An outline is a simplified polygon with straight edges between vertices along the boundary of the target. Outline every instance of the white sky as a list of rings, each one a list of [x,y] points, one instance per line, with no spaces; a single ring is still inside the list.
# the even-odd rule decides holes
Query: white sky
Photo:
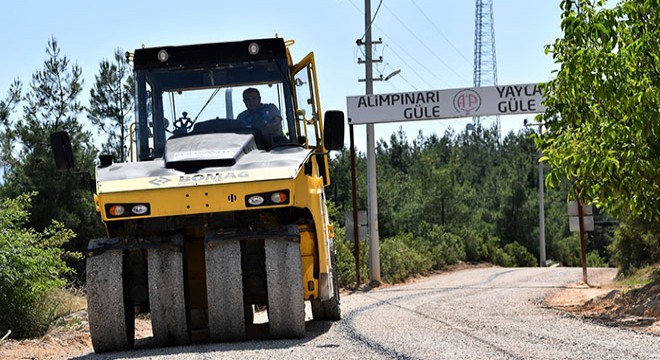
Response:
[[[0,98],[4,98],[12,81],[18,77],[26,87],[35,71],[42,69],[48,40],[52,35],[56,38],[63,54],[82,68],[85,83],[82,101],[86,102],[101,60],[112,57],[115,49],[132,50],[141,46],[177,45],[238,40],[278,36],[297,41],[291,50],[295,61],[314,50],[316,60],[323,111],[333,109],[346,111],[346,96],[364,94],[364,65],[357,64],[357,57],[364,57],[355,41],[364,34],[364,0],[262,0],[240,1],[181,0],[139,1],[114,0],[109,2],[64,0],[52,1],[23,0],[2,2],[0,9],[3,20],[0,24],[0,47],[4,50],[0,60]],[[384,0],[372,29],[373,39],[382,38],[383,44],[375,47],[374,56],[383,56],[383,63],[374,67],[374,75],[386,75],[395,69],[401,69],[401,73],[388,81],[374,83],[374,93],[385,93],[471,87],[473,74],[475,0]],[[561,36],[559,0],[494,0],[494,9],[498,80],[499,85],[541,82],[552,78],[551,70],[556,68],[550,56],[544,54],[544,46]],[[402,125],[409,140],[415,138],[420,130],[427,136],[433,133],[442,134],[448,127],[460,132],[471,119],[376,124],[376,137],[387,139]],[[501,117],[503,134],[522,128],[524,116]],[[355,126],[356,142],[361,151],[365,150],[366,136],[365,125]],[[371,0],[372,16],[380,0]]]

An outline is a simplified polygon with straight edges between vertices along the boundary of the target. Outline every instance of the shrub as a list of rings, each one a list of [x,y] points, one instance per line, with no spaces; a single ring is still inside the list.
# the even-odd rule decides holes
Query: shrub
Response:
[[[515,266],[515,259],[504,250],[499,247],[495,247],[491,255],[491,262],[496,265],[506,267],[511,267]]]
[[[492,261],[494,256],[500,256],[495,254],[495,252],[499,247],[499,238],[491,234],[485,230],[479,232],[473,229],[466,227],[460,230],[460,236],[462,237],[465,244],[465,250],[466,260],[471,262]]]
[[[649,222],[639,218],[627,218],[622,220],[614,235],[614,240],[608,249],[612,255],[612,262],[618,266],[621,272],[625,275],[631,274],[636,270],[652,264],[660,262],[660,222]]]
[[[514,266],[525,267],[531,267],[536,266],[537,260],[525,247],[518,243],[515,241],[504,246],[504,252],[510,256],[514,262]]]
[[[431,254],[432,252],[433,269],[441,269],[445,268],[449,265],[455,264],[466,259],[466,248],[465,243],[462,238],[458,235],[447,232],[445,230],[441,225],[433,225],[431,229],[427,231],[426,235]]]
[[[434,262],[431,255],[426,246],[413,246],[422,242],[411,234],[402,235],[383,239],[381,243],[381,250],[380,254],[381,266],[381,276],[384,281],[390,283],[402,282],[411,275],[418,274],[431,270]]]
[[[55,221],[41,233],[25,228],[30,214],[31,199],[36,193],[22,195],[14,199],[5,199],[0,206],[0,309],[0,331],[11,330],[16,337],[22,338],[43,335],[58,312],[58,303],[52,297],[54,290],[61,287],[66,283],[62,276],[72,271],[66,265],[63,257],[74,254],[67,253],[59,247],[74,237],[74,233]]]
[[[590,267],[607,267],[608,265],[607,263],[600,255],[595,249],[587,254],[586,261],[587,259],[587,266]]]
[[[334,243],[336,254],[336,272],[338,279],[338,283],[340,287],[345,287],[356,283],[356,270],[354,252],[354,244],[352,241],[348,241],[345,236],[345,229],[335,225],[335,234]],[[360,277],[361,283],[367,282],[368,278],[367,258],[368,254],[368,243],[365,241],[361,241],[359,245],[360,267]]]
[[[579,237],[576,232],[566,237],[557,240],[551,244],[550,253],[558,262],[565,266],[573,267],[577,267],[581,266],[581,256],[580,254],[581,250]]]

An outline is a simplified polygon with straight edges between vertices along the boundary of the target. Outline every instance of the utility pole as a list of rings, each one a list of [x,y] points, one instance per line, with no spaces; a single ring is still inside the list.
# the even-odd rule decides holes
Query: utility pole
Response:
[[[368,190],[369,246],[369,257],[370,277],[372,285],[377,285],[381,284],[380,269],[378,222],[376,178],[377,180],[374,123],[366,124],[367,128],[367,168]],[[370,0],[365,0],[365,40],[364,44],[365,48],[365,94],[369,95],[373,94],[373,71],[372,67],[373,63],[372,54],[371,13],[371,7]]]
[[[546,261],[545,237],[544,204],[544,176],[543,163],[538,161],[538,171],[539,205],[539,267],[545,267]],[[541,122],[536,124],[528,124],[527,118],[524,121],[524,126],[539,126],[539,136],[542,136],[542,126],[545,124]],[[539,150],[539,160],[542,156],[542,150]]]

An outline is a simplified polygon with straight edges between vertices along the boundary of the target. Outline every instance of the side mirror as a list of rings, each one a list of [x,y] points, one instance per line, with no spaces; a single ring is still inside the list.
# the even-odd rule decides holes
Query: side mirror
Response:
[[[74,167],[73,152],[72,147],[68,133],[65,131],[58,131],[50,135],[51,147],[53,153],[56,166],[57,170],[72,170]]]
[[[341,111],[331,110],[325,112],[324,121],[324,147],[328,150],[341,150],[344,145],[344,113]]]

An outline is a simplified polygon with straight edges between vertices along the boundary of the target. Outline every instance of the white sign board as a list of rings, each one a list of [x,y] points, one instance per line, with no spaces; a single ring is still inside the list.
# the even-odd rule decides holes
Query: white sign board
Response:
[[[522,84],[442,90],[433,90],[413,92],[351,96],[347,97],[348,124],[360,124],[425,120],[497,115],[512,115],[534,113],[542,113],[544,109],[541,84]]]
[[[571,216],[579,216],[578,206],[578,202],[576,201],[569,201],[567,207],[568,205],[568,215]],[[588,215],[593,215],[593,205],[589,203],[590,204],[581,204],[582,206],[582,210],[583,216]]]
[[[585,232],[589,232],[594,231],[594,217],[590,215],[588,216],[583,216],[583,224],[584,230]],[[579,216],[570,216],[569,219],[569,231],[572,232],[579,232],[580,228],[579,227]]]
[[[569,230],[572,232],[579,232],[579,216],[578,201],[569,201],[568,204],[569,226]],[[582,210],[584,231],[594,231],[593,204],[582,204]]]
[[[367,210],[358,210],[358,225],[359,223],[358,232],[358,240],[363,241],[368,239],[368,227]],[[346,226],[345,231],[346,239],[350,241],[354,241],[354,235],[353,211],[345,211],[345,222]]]

